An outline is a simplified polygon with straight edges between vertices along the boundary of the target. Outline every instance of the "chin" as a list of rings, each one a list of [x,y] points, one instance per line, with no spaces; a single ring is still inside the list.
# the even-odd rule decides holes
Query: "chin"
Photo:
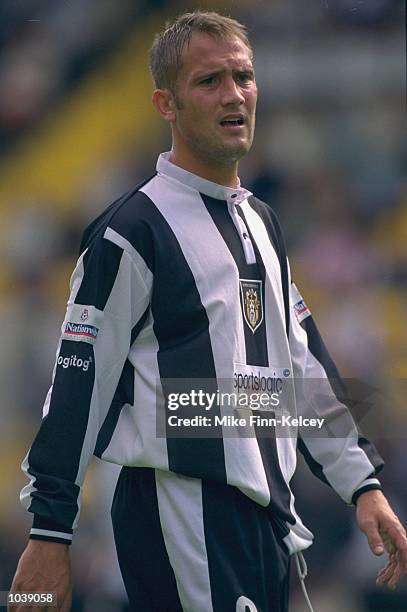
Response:
[[[201,142],[195,141],[191,147],[200,158],[206,160],[212,164],[215,162],[223,165],[227,165],[237,162],[249,152],[252,143],[247,141],[231,142],[219,141],[219,139],[212,139],[214,140],[205,139],[205,142]],[[197,146],[198,143],[202,146]]]
[[[226,146],[224,151],[225,157],[230,159],[230,161],[237,161],[243,157],[249,152],[251,147],[251,143],[240,143],[232,146]]]

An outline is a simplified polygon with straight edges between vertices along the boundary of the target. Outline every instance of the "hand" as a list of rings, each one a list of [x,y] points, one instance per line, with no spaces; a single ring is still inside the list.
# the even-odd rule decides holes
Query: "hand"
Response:
[[[64,544],[30,539],[21,557],[10,590],[12,592],[23,592],[39,593],[52,592],[57,594],[57,608],[47,604],[33,607],[26,604],[14,604],[8,607],[8,612],[69,612],[72,600],[72,591],[69,546]]]
[[[386,498],[381,491],[373,490],[361,494],[356,503],[356,509],[357,521],[360,528],[366,535],[371,549],[374,554],[380,556],[386,551],[390,555],[385,567],[379,571],[376,581],[377,586],[387,585],[390,589],[394,589],[403,574],[407,574],[407,542],[406,531],[391,508]]]

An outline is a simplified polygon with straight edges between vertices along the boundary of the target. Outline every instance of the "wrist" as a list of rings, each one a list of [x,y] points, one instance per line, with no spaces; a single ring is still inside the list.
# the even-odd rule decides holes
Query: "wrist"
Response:
[[[59,554],[62,552],[69,552],[69,548],[70,548],[69,544],[62,543],[53,541],[49,541],[36,539],[29,539],[27,547],[31,550],[35,550],[37,552],[46,551],[48,554],[52,552]]]
[[[367,493],[375,492],[379,494],[382,493],[382,487],[379,481],[378,480],[370,482],[362,486],[357,490],[354,493],[352,497],[352,504],[356,506],[359,498],[363,496]]]
[[[377,501],[381,500],[385,498],[381,489],[371,489],[366,491],[362,491],[357,497],[355,501],[355,505],[361,504],[368,502]]]

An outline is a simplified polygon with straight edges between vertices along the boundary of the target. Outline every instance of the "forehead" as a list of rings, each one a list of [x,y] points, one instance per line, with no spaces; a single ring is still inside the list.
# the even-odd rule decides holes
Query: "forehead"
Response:
[[[191,37],[189,44],[183,50],[181,58],[181,66],[179,74],[180,77],[187,80],[198,73],[215,70],[225,69],[229,67],[238,68],[252,68],[251,52],[249,48],[236,36],[226,39],[221,39],[215,38],[207,34],[194,33]]]

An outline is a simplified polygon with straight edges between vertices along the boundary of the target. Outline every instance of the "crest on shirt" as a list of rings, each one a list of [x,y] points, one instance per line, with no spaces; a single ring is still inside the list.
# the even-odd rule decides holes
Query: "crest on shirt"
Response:
[[[240,285],[242,304],[242,308],[245,322],[254,334],[263,321],[264,316],[263,311],[262,282],[261,280],[252,280],[240,279]]]
[[[82,321],[86,321],[89,317],[89,312],[87,308],[84,308],[80,317]]]

